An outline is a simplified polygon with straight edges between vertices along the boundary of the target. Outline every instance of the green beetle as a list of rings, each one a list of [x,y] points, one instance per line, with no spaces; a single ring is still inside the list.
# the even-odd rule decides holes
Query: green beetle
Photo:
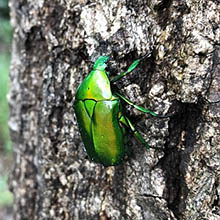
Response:
[[[112,93],[111,84],[115,82],[133,70],[143,58],[150,55],[149,53],[143,57],[133,62],[127,71],[117,76],[110,82],[107,71],[105,69],[108,56],[100,56],[96,61],[92,70],[79,86],[76,92],[74,106],[75,111],[82,139],[89,157],[95,162],[103,164],[105,166],[110,166],[119,164],[124,157],[127,151],[127,144],[126,146],[127,138],[126,129],[130,129],[141,143],[147,148],[149,148],[149,146],[140,134],[134,127],[131,122],[123,113],[120,101],[121,99],[144,113],[148,113],[154,116],[157,116],[157,114],[140,106],[136,105],[126,98],[121,95],[117,92]]]

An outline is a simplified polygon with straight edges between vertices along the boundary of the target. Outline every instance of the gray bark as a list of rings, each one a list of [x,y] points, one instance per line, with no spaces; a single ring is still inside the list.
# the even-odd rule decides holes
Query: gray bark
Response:
[[[14,194],[14,219],[136,219],[140,220],[179,219],[183,220],[220,219],[219,201],[220,195],[219,177],[220,161],[220,101],[220,28],[219,24],[220,6],[219,1],[171,0],[92,1],[80,0],[33,1],[19,0],[11,0],[11,19],[14,29],[11,71],[11,87],[9,98],[11,114],[9,123],[14,150],[14,165],[10,181],[11,189]],[[119,166],[106,168],[89,160],[83,148],[73,109],[74,95],[77,87],[90,70],[94,61],[101,55],[108,55],[112,58],[109,66],[112,77],[123,71],[136,59],[149,52],[153,47],[153,56],[142,61],[136,70],[116,83],[120,92],[137,104],[144,106],[160,114],[174,114],[169,118],[154,118],[139,112],[126,105],[127,113],[135,124],[141,131],[145,139],[154,148],[147,150],[131,136],[129,146],[131,153]]]

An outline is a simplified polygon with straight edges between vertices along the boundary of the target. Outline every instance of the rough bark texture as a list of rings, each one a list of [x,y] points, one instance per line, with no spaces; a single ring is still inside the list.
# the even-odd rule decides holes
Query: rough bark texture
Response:
[[[14,27],[14,35],[11,70],[11,90],[9,96],[9,102],[11,109],[11,117],[9,122],[14,149],[14,166],[11,177],[11,189],[14,193],[14,211],[15,219],[104,219],[157,220],[161,219],[202,220],[220,220],[220,179],[219,175],[220,165],[220,19],[220,2],[216,0],[156,0],[113,0],[109,1],[63,0],[47,1],[11,0],[11,20]],[[140,113],[130,107],[126,107],[128,113],[153,149],[147,150],[131,136],[130,141],[131,154],[120,166],[107,168],[91,162],[84,151],[73,109],[74,95],[77,87],[90,70],[95,59],[101,55],[109,55],[111,59],[109,66],[112,77],[126,69],[131,62],[149,52],[153,47],[153,55],[141,63],[135,71],[117,83],[118,89],[126,96],[138,104],[149,108],[160,114],[174,113],[173,117],[160,119]]]

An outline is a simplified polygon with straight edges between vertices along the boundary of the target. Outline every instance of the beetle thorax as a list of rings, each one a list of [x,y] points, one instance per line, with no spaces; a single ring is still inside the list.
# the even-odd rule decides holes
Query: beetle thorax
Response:
[[[90,73],[84,80],[78,88],[76,94],[76,99],[79,100],[92,99],[98,101],[103,100],[107,100],[111,99],[112,95],[111,89],[110,86],[110,82],[108,78],[107,74],[105,70],[99,70],[95,69],[97,70],[92,70]]]

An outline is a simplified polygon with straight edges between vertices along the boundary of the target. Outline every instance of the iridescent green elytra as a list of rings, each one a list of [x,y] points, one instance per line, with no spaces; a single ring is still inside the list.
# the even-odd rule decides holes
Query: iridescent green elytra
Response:
[[[108,74],[105,70],[108,57],[106,56],[100,56],[95,63],[93,69],[80,85],[77,90],[76,93],[74,106],[80,131],[87,153],[92,160],[105,166],[117,165],[121,162],[127,150],[126,141],[127,143],[127,138],[126,129],[130,129],[141,143],[147,148],[149,148],[149,146],[140,134],[134,127],[131,122],[122,112],[122,106],[119,99],[121,99],[141,111],[156,116],[156,113],[142,107],[136,105],[118,93],[119,92],[112,93],[111,84],[115,82],[133,70],[143,58],[149,55],[149,54],[142,58],[134,61],[127,71],[117,76],[110,82]]]

